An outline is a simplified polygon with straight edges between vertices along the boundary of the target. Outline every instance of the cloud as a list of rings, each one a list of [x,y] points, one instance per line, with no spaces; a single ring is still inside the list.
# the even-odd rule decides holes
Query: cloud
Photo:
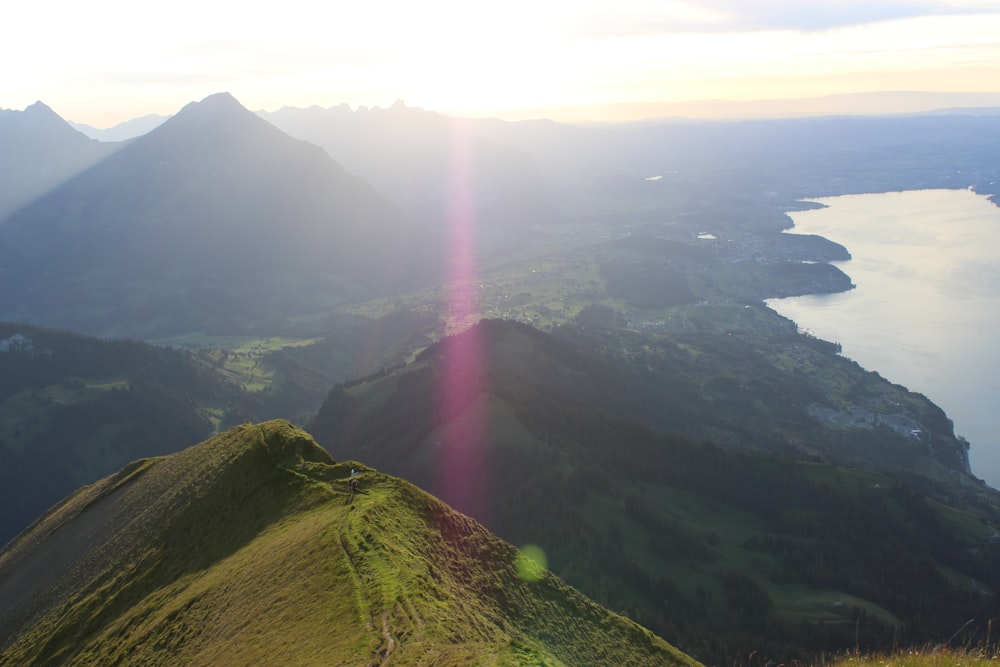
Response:
[[[996,12],[996,3],[961,1],[946,2],[923,0],[822,0],[807,2],[796,0],[762,0],[755,2],[746,2],[738,0],[697,0],[697,5],[726,14],[730,17],[727,28],[740,30],[787,29],[810,31],[833,29],[871,23],[935,15],[949,15]]]
[[[227,81],[226,76],[209,74],[202,72],[189,72],[132,70],[134,71],[117,71],[109,72],[104,76],[105,80],[111,83],[132,86],[186,86],[221,83]]]
[[[585,11],[577,22],[579,33],[587,37],[623,38],[670,33],[752,32],[778,30],[791,30],[803,32],[821,31],[918,17],[997,13],[996,3],[978,0],[799,0],[633,0],[627,2],[612,4],[594,3],[590,12]]]

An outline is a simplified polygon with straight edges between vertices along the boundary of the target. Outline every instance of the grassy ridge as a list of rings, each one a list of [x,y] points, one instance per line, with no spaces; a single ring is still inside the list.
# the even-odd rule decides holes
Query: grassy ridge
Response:
[[[69,497],[0,553],[0,638],[0,665],[65,664],[380,664],[390,657],[392,665],[563,664],[695,664],[649,631],[592,603],[549,573],[531,583],[518,576],[518,550],[410,484],[358,465],[360,492],[351,496],[346,485],[352,465],[335,463],[309,436],[283,421],[237,427],[176,455],[141,461]]]

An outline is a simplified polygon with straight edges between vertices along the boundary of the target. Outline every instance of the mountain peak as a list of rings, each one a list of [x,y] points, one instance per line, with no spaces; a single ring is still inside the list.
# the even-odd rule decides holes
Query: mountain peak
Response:
[[[43,115],[41,114],[59,117],[47,104],[39,100],[25,108],[24,111],[26,114],[37,115]]]
[[[178,145],[195,145],[199,154],[214,153],[224,156],[226,151],[219,149],[220,145],[239,145],[245,143],[251,134],[259,137],[265,135],[270,136],[272,142],[302,144],[303,142],[293,140],[275,127],[246,108],[229,92],[221,92],[209,96],[199,101],[190,102],[160,125],[138,139],[140,143],[147,141],[159,142],[161,147],[169,151],[176,151]]]
[[[199,102],[193,102],[192,104],[203,108],[212,109],[245,109],[241,103],[229,92],[224,91],[207,96]]]
[[[209,95],[202,99],[202,103],[207,104],[221,103],[232,104],[239,104],[238,100],[228,91],[220,91],[220,92]]]
[[[72,126],[50,107],[42,101],[38,101],[26,107],[19,115],[21,127],[26,129],[30,128],[35,129],[40,128],[44,128],[51,132],[54,127],[58,131],[62,131],[66,129],[72,129]]]
[[[0,110],[0,176],[0,219],[5,217],[39,196],[50,191],[109,154],[110,150],[82,134],[43,102],[37,101],[22,110]]]
[[[200,101],[191,102],[186,105],[174,116],[172,120],[191,118],[197,118],[204,119],[243,113],[253,115],[233,96],[227,92],[220,92],[208,96]]]

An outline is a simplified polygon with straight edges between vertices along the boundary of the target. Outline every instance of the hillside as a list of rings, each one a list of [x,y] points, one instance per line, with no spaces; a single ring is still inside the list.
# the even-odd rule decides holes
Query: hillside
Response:
[[[22,324],[0,323],[0,506],[0,545],[7,542],[58,500],[84,484],[91,483],[137,458],[166,454],[209,437],[220,425],[238,423],[261,412],[260,403],[199,358],[187,353],[129,341],[106,341],[71,333]]]
[[[350,388],[335,387],[312,424],[312,432],[322,439],[356,438],[375,455],[402,461],[411,455],[408,438],[450,415],[466,410],[483,394],[497,395],[525,410],[534,399],[544,404],[577,406],[622,422],[740,450],[755,449],[800,458],[882,470],[938,486],[942,492],[983,488],[969,476],[966,445],[956,437],[945,414],[926,398],[891,383],[836,354],[832,345],[778,326],[769,317],[755,338],[702,329],[692,334],[646,335],[610,322],[620,316],[608,308],[592,307],[549,333],[514,321],[484,320],[466,332],[441,341],[422,352],[410,366],[377,381]],[[907,429],[845,429],[823,415],[861,406],[880,412],[883,422],[917,423],[928,432],[927,443],[915,441]],[[474,366],[445,407],[435,403],[447,369],[468,363]],[[369,413],[402,415],[389,421],[365,421]]]
[[[336,463],[305,433],[282,421],[240,426],[172,456],[136,461],[112,476],[78,491],[53,509],[0,554],[0,665],[65,664],[271,664],[406,665],[535,664],[556,665],[613,664],[646,665],[696,664],[648,631],[595,605],[550,574],[524,564],[516,549],[410,484],[355,463]],[[346,488],[352,467],[358,469],[359,491],[352,496]]]
[[[994,563],[999,556],[995,522],[996,494],[983,485],[940,485],[912,471],[872,465],[907,442],[889,430],[836,430],[804,416],[772,415],[779,430],[738,413],[731,399],[698,390],[719,364],[740,378],[736,351],[713,360],[711,339],[702,341],[698,369],[678,364],[649,371],[651,356],[641,356],[634,365],[520,324],[486,320],[463,334],[440,341],[404,369],[361,383],[336,386],[309,429],[334,456],[360,459],[421,485],[511,542],[541,544],[554,572],[610,608],[620,610],[706,663],[728,664],[754,650],[778,660],[805,659],[855,646],[878,648],[935,638],[973,617],[987,618],[1000,586]],[[790,378],[769,377],[757,367],[761,401],[805,412],[813,390]],[[869,449],[867,465],[848,466],[853,448]],[[733,379],[723,386],[721,378],[713,383],[732,397],[744,392]],[[880,392],[893,387],[882,380]]]

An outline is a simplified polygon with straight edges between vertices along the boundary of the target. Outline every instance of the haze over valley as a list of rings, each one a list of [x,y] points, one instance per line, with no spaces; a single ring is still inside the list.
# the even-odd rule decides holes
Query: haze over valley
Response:
[[[604,627],[605,664],[734,663],[755,652],[788,662],[856,648],[872,652],[957,637],[972,644],[997,609],[1000,481],[977,468],[980,443],[937,404],[937,386],[910,386],[775,311],[773,298],[860,293],[852,242],[792,228],[792,216],[818,214],[816,199],[863,193],[971,190],[988,207],[1000,196],[1000,114],[985,108],[919,114],[584,124],[460,117],[406,105],[307,107],[253,113],[230,93],[216,93],[136,126],[139,133],[117,142],[90,139],[43,102],[0,114],[0,487],[5,510],[0,527],[0,664],[82,663],[126,654],[216,660],[235,646],[210,641],[228,626],[222,607],[248,613],[286,594],[287,611],[254,632],[304,638],[319,618],[312,586],[328,563],[337,587],[326,600],[345,630],[341,643],[295,642],[296,648],[354,665],[358,660],[586,664],[586,628]],[[240,571],[274,571],[268,555],[301,562],[303,576],[248,589]],[[232,531],[202,528],[212,506],[232,513]],[[239,648],[249,661],[267,654],[266,642]],[[144,554],[135,568],[115,569],[129,555]]]

